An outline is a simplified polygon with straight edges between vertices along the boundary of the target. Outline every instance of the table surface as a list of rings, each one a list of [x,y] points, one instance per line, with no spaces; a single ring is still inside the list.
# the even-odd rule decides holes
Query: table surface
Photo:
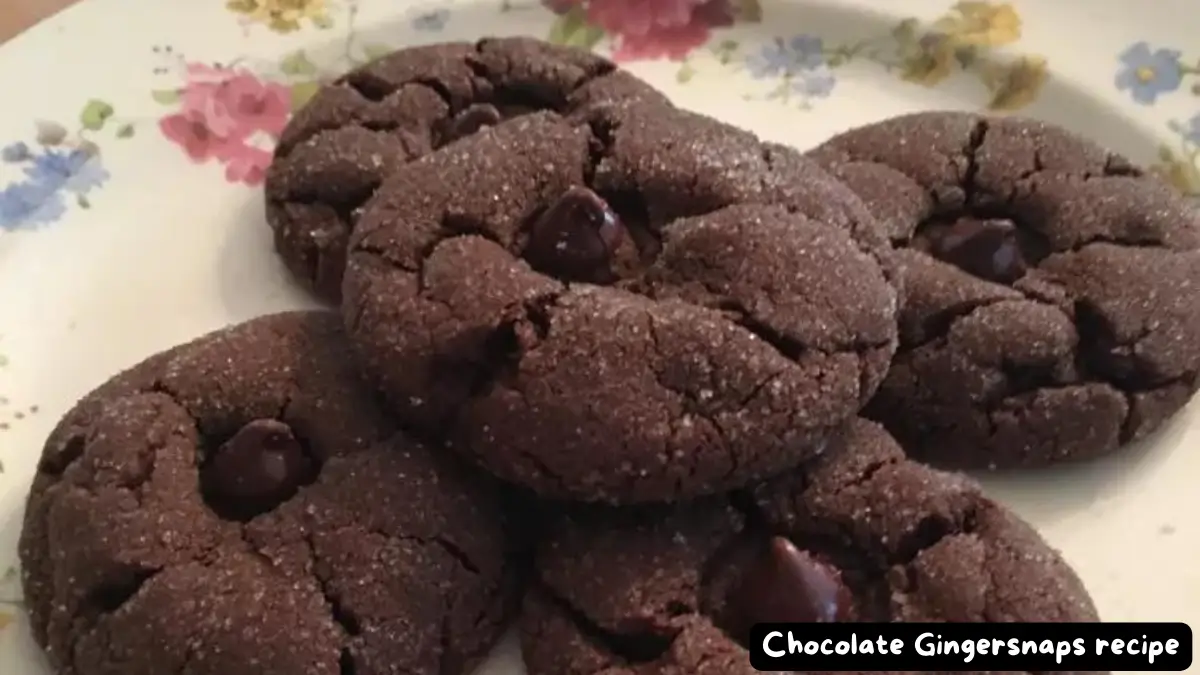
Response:
[[[74,3],[77,0],[1,0],[5,6],[0,13],[0,43],[4,42],[46,17]]]

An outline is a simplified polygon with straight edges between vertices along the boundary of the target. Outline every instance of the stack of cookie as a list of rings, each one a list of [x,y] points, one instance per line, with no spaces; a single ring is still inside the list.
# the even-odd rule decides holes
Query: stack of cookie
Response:
[[[673,105],[656,90],[598,56],[520,38],[404,49],[328,84],[282,134],[265,195],[277,250],[293,274],[338,311],[275,314],[222,330],[153,357],[107,382],[71,410],[48,439],[30,499],[20,551],[34,631],[58,672],[71,675],[353,675],[466,673],[515,616],[530,675],[739,674],[752,672],[744,645],[751,624],[766,621],[1095,621],[1095,609],[1077,577],[1031,528],[951,468],[1037,465],[1111,452],[1157,427],[1196,391],[1200,354],[1200,220],[1175,193],[1121,158],[1047,124],[953,113],[916,114],[849,131],[806,155]]]

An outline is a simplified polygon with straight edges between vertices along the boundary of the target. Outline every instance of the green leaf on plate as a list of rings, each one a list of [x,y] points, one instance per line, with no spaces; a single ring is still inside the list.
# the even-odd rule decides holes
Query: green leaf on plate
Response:
[[[732,62],[734,56],[740,47],[738,41],[726,39],[717,44],[712,50],[715,57],[721,65],[727,65]]]
[[[122,139],[127,139],[133,137],[135,132],[133,124],[125,123],[116,130],[116,137]]]
[[[163,105],[173,105],[179,102],[181,95],[180,90],[174,89],[166,90],[153,90],[150,97],[156,102]]]
[[[762,9],[760,0],[737,0],[734,6],[734,11],[738,20],[743,22],[758,23],[762,22]]]
[[[320,83],[316,81],[307,81],[293,84],[290,89],[290,94],[292,110],[295,111],[303,107],[316,93],[319,89]]]
[[[588,25],[575,32],[574,36],[566,44],[570,46],[589,50],[593,48],[602,41],[605,35],[603,29],[592,25]]]
[[[91,209],[91,204],[87,197],[82,194],[78,195],[76,200],[79,207],[85,209]]]
[[[564,13],[559,15],[552,24],[546,39],[549,42],[556,44],[563,44],[570,34],[577,30],[579,26],[586,23],[586,15],[582,7],[577,6]]]
[[[681,84],[685,84],[691,80],[695,76],[696,72],[694,68],[690,64],[684,63],[680,67],[676,74],[676,81]]]
[[[302,77],[315,75],[318,71],[317,67],[310,61],[304,51],[300,50],[292,53],[284,57],[280,62],[280,69],[285,75]]]
[[[587,22],[586,10],[581,5],[576,5],[565,13],[557,17],[551,27],[547,41],[556,44],[587,49],[591,49],[604,38],[604,30]]]
[[[107,102],[97,99],[92,99],[86,103],[80,114],[80,122],[85,129],[95,131],[101,130],[114,113],[113,107]]]
[[[384,44],[373,43],[363,44],[362,51],[366,61],[373,61],[394,51],[392,47]]]

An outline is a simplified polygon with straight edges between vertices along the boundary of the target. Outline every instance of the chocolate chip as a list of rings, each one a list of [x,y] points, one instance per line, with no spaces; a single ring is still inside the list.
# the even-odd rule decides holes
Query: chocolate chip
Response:
[[[939,259],[954,265],[974,276],[999,283],[1009,284],[1024,276],[1029,266],[1029,262],[1018,238],[1018,231],[1011,221],[998,219],[984,220],[963,216],[947,226],[938,227],[930,238],[929,252]]]
[[[447,143],[474,133],[485,127],[494,125],[501,121],[504,117],[497,108],[489,104],[473,104],[463,110],[449,121],[443,135],[443,142]]]
[[[743,639],[749,635],[750,628],[757,623],[790,622],[831,622],[849,620],[852,601],[850,590],[842,583],[840,573],[831,566],[818,560],[808,553],[799,549],[789,540],[783,537],[774,537],[750,563],[740,576],[740,583],[734,585],[728,601],[730,617],[730,632]]]
[[[202,470],[201,479],[204,494],[210,505],[221,515],[236,519],[248,519],[270,509],[294,495],[300,486],[312,480],[315,468],[288,425],[274,419],[258,419],[248,423],[215,451]]]
[[[603,198],[588,188],[576,186],[571,188],[549,206],[531,226],[524,256],[536,268],[543,272],[564,280],[604,283],[612,279],[611,262],[625,235],[625,228],[619,216]]]

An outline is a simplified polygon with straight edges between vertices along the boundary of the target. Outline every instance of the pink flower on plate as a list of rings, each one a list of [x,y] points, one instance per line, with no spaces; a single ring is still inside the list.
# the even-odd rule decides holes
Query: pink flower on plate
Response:
[[[201,64],[188,64],[187,69],[187,81],[181,93],[182,111],[201,115],[214,135],[228,139],[245,138],[258,131],[278,135],[286,123],[290,112],[290,88],[281,84],[262,80],[246,69],[219,68]]]
[[[230,181],[251,184],[260,183],[265,166],[262,157],[269,164],[270,153],[249,143],[259,134],[277,138],[287,121],[291,110],[290,90],[286,85],[262,80],[246,69],[220,68],[202,64],[187,64],[186,82],[180,93],[180,111],[160,119],[159,128],[167,138],[181,146],[193,161],[200,162],[216,159],[226,166],[227,177]]]
[[[218,151],[218,158],[225,167],[225,176],[227,181],[252,186],[262,185],[266,172],[272,160],[272,152],[243,142],[226,144]]]
[[[162,118],[159,123],[160,130],[167,138],[181,147],[194,162],[203,162],[213,157],[215,149],[226,141],[215,135],[208,127],[202,116],[190,113],[179,113]]]
[[[711,28],[732,25],[734,18],[730,0],[590,0],[587,5],[587,20],[616,38],[614,58],[621,60],[652,59],[661,58],[682,59],[692,50],[704,44],[709,38]]]

